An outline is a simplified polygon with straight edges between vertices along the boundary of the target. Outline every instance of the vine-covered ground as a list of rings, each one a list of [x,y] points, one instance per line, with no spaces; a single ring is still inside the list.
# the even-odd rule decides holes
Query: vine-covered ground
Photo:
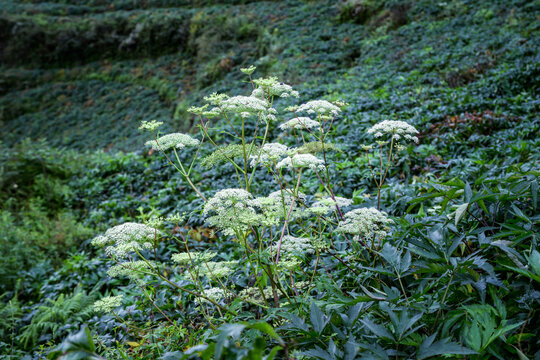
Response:
[[[12,359],[86,355],[110,359],[267,358],[322,359],[417,359],[449,357],[475,359],[539,358],[540,255],[538,251],[539,91],[539,4],[533,1],[389,1],[369,0],[327,1],[93,0],[23,1],[5,0],[0,3],[0,246],[3,259],[0,268],[0,355]],[[90,242],[111,227],[127,222],[143,223],[157,216],[185,214],[185,222],[162,225],[163,238],[148,258],[161,263],[161,276],[189,287],[182,267],[171,262],[171,254],[186,251],[178,236],[189,234],[189,246],[196,251],[215,251],[221,261],[250,259],[239,244],[209,224],[203,201],[163,156],[144,145],[152,136],[138,130],[141,121],[160,120],[162,134],[179,131],[200,139],[199,118],[187,109],[204,104],[203,98],[215,92],[244,96],[253,90],[248,78],[238,70],[256,65],[255,77],[275,76],[301,93],[297,104],[318,99],[347,103],[333,123],[328,140],[339,149],[328,154],[327,188],[313,175],[306,175],[300,189],[311,202],[328,188],[353,201],[351,209],[377,207],[377,184],[373,180],[364,145],[372,142],[367,130],[385,119],[405,121],[418,129],[419,144],[409,144],[401,153],[380,190],[380,207],[393,222],[383,244],[358,248],[329,229],[324,234],[332,248],[298,257],[302,265],[283,279],[293,291],[270,307],[224,298],[235,312],[224,314],[173,287],[161,278],[141,278],[143,283],[106,274],[112,259]],[[223,189],[238,187],[235,166],[220,163],[212,167],[194,167],[190,178],[208,199]],[[226,282],[237,293],[254,286],[258,275],[237,267]],[[287,115],[269,124],[268,141],[292,145],[301,140],[279,130]],[[210,120],[213,141],[226,146],[232,139],[226,120]],[[95,302],[109,295],[124,295],[114,314],[96,311]],[[277,188],[270,173],[261,172],[251,191],[266,195]],[[315,226],[306,218],[291,225],[294,231]],[[310,287],[295,292],[295,282],[310,282]],[[179,159],[188,164],[193,153],[180,152]],[[213,153],[206,141],[200,156]],[[255,122],[246,124],[246,132],[254,132]],[[284,99],[283,107],[296,101]]]

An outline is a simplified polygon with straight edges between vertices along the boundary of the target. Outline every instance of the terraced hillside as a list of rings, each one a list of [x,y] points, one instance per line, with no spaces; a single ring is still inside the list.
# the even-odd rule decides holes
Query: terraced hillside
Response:
[[[105,358],[214,358],[262,359],[275,346],[275,358],[322,359],[457,357],[475,359],[538,358],[539,292],[538,209],[540,74],[540,4],[534,1],[404,0],[288,1],[196,0],[56,0],[0,1],[0,248],[6,256],[0,270],[0,354],[10,359],[54,357],[76,351],[64,339],[87,323],[94,338],[79,331],[80,346]],[[91,245],[92,239],[112,226],[182,213],[186,221],[162,226],[166,236],[148,257],[165,264],[173,253],[185,251],[173,238],[189,231],[190,246],[199,251],[216,251],[223,261],[251,259],[217,226],[210,226],[202,197],[211,198],[218,190],[237,187],[238,167],[213,154],[207,167],[193,167],[189,176],[203,197],[193,191],[183,175],[144,143],[152,137],[138,129],[142,121],[162,121],[161,133],[180,132],[201,138],[200,118],[189,107],[202,105],[209,94],[249,95],[254,85],[240,70],[255,65],[253,79],[274,76],[300,92],[300,99],[280,98],[282,107],[317,99],[347,102],[332,125],[330,154],[323,148],[302,151],[325,157],[326,175],[303,175],[301,189],[314,202],[327,191],[352,200],[352,207],[383,209],[394,221],[387,242],[396,251],[373,245],[360,249],[331,231],[323,237],[337,247],[300,258],[313,274],[297,269],[282,279],[293,289],[297,281],[316,285],[272,304],[226,302],[232,313],[214,313],[160,279],[143,286],[128,279],[107,276],[108,256]],[[366,155],[370,127],[387,119],[404,121],[418,129],[418,144],[408,145],[378,186],[371,166],[379,154]],[[208,121],[219,146],[242,137],[235,129],[257,134],[259,123],[247,123],[240,117],[231,119],[234,130],[227,129],[230,119]],[[263,141],[303,145],[304,137],[279,130],[284,117],[269,124]],[[234,291],[273,285],[272,280],[257,280],[257,272],[234,270]],[[94,302],[111,294],[124,296],[124,304],[114,316],[93,311]],[[249,189],[255,195],[276,188],[269,170]],[[192,289],[177,267],[163,264],[163,275]],[[321,225],[308,219],[289,226],[305,234]],[[180,152],[177,160],[189,165],[192,153]],[[204,157],[213,153],[208,140],[199,152]],[[395,259],[410,263],[401,273]],[[233,159],[248,158],[245,153],[230,153]],[[260,235],[253,230],[245,244]]]

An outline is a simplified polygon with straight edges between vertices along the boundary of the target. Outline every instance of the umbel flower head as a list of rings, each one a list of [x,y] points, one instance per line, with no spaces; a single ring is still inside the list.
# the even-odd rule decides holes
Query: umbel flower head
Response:
[[[268,103],[264,100],[251,96],[236,96],[227,99],[221,102],[220,107],[222,111],[227,112],[240,113],[238,114],[247,113],[254,113],[263,112],[267,111]]]
[[[266,221],[260,211],[261,205],[259,201],[253,198],[251,194],[245,190],[232,188],[233,189],[225,189],[218,192],[206,203],[203,213],[207,214],[211,212],[216,214],[208,218],[208,222],[221,230],[227,235],[235,235],[239,232],[244,232],[251,226],[258,226]]]
[[[205,296],[210,299],[211,299],[216,302],[218,302],[226,297],[224,289],[214,287],[212,288],[206,289],[203,291]],[[205,303],[212,304],[208,299],[202,298],[201,301]]]
[[[220,262],[209,262],[203,263],[198,266],[199,275],[203,276],[207,276],[209,278],[220,278],[225,277],[232,273],[237,263],[236,261],[222,261]]]
[[[285,155],[288,149],[285,145],[277,143],[265,143],[259,151],[255,152],[255,154],[250,156],[250,166],[253,167],[258,163],[265,165],[270,165],[274,162],[278,160],[284,155]]]
[[[290,235],[283,236],[280,252],[284,258],[288,258],[296,256],[302,257],[306,254],[313,254],[315,251],[310,239],[308,238],[295,237]],[[275,249],[277,250],[277,244],[274,245]]]
[[[271,193],[266,197],[259,197],[256,199],[260,205],[263,213],[263,224],[269,226],[278,224],[280,220],[286,218],[290,210],[289,219],[303,218],[306,214],[303,207],[299,206],[301,202],[305,201],[306,196],[302,193],[300,191],[296,197],[290,192],[286,190],[279,190]]]
[[[318,169],[323,171],[324,167],[324,161],[310,154],[296,154],[291,157],[288,157],[284,159],[277,164],[277,168],[291,168],[289,169],[298,168],[308,168],[314,170]]]
[[[151,271],[153,266],[155,268],[155,263],[150,261],[140,260],[135,261],[128,261],[116,264],[108,269],[107,274],[111,277],[120,277],[124,276],[129,278],[133,280],[139,280],[141,274],[147,273]]]
[[[308,117],[296,117],[280,125],[280,129],[282,130],[293,129],[307,129],[316,128],[320,127],[320,123],[311,119]]]
[[[180,133],[173,133],[162,136],[156,140],[151,140],[146,142],[146,146],[151,146],[154,150],[158,150],[163,151],[173,148],[182,149],[186,147],[190,147],[199,145],[199,140],[195,139],[188,135]]]
[[[393,221],[387,217],[387,214],[374,208],[359,208],[361,209],[356,209],[349,212],[344,215],[344,219],[336,229],[336,231],[364,237],[367,238],[372,238],[376,236],[382,238],[386,236],[389,230],[388,224],[393,223]]]
[[[140,126],[139,129],[140,130],[148,131],[150,132],[154,132],[157,128],[163,124],[163,122],[159,122],[155,120],[150,120],[152,121],[142,121]]]
[[[353,200],[335,196],[335,200],[331,198],[324,198],[315,202],[311,206],[308,210],[310,212],[317,215],[324,215],[336,209],[336,205],[342,208],[352,205]]]
[[[389,135],[391,139],[395,141],[406,140],[413,141],[418,144],[418,139],[415,135],[419,132],[413,126],[403,121],[385,120],[369,128],[366,133],[373,135],[377,139],[381,138],[386,135]]]
[[[203,253],[197,252],[186,252],[182,253],[176,253],[171,256],[172,260],[179,265],[187,265],[193,263],[197,265],[198,264],[209,261],[215,257],[218,254],[214,252],[207,252]]]
[[[297,112],[306,112],[309,114],[326,115],[337,116],[341,110],[339,107],[325,100],[313,100],[301,105],[297,108]]]
[[[126,258],[131,252],[139,251],[143,249],[148,249],[153,247],[151,242],[159,231],[156,229],[146,225],[128,222],[121,225],[116,226],[107,230],[104,235],[98,236],[92,240],[92,245],[99,247],[106,247],[106,252],[120,259]]]
[[[270,77],[266,78],[262,78],[253,80],[253,81],[258,87],[254,89],[251,95],[258,98],[263,98],[265,94],[271,96],[277,96],[282,98],[293,97],[298,98],[299,96],[298,91],[293,90],[291,86],[278,81],[276,77]]]
[[[109,313],[111,312],[118,307],[122,305],[122,303],[123,295],[120,295],[116,296],[112,296],[104,297],[100,300],[94,302],[93,307],[94,311],[99,312]]]

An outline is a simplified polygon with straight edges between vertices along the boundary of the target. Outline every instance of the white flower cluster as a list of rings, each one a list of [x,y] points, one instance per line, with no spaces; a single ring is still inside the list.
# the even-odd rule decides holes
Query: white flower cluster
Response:
[[[402,140],[402,139],[418,143],[418,139],[415,135],[419,132],[413,126],[403,121],[385,120],[369,128],[366,133],[373,135],[376,139],[384,136],[385,135],[389,135],[396,141]]]
[[[271,77],[267,78],[256,79],[252,81],[259,87],[254,89],[251,95],[256,97],[261,98],[266,94],[270,96],[277,96],[283,98],[291,97],[299,98],[299,92],[294,90],[291,86],[278,81],[276,77]]]
[[[142,121],[140,126],[139,129],[140,130],[148,131],[150,132],[154,132],[157,128],[163,124],[163,122],[159,122],[155,120],[150,120],[152,121]]]
[[[114,227],[107,230],[104,235],[96,237],[92,241],[92,245],[99,247],[103,247],[107,245],[106,252],[120,259],[126,258],[131,252],[140,251],[143,249],[148,249],[153,247],[151,242],[159,232],[158,230],[149,226],[136,223],[128,222]]]
[[[277,168],[284,168],[284,167],[292,169],[295,168],[308,168],[314,170],[318,169],[320,170],[324,170],[324,161],[310,154],[296,154],[291,157],[290,156],[284,159],[277,164]]]
[[[286,218],[290,210],[289,218],[290,220],[303,217],[307,214],[300,205],[300,201],[304,201],[306,196],[300,192],[297,199],[289,192],[283,189],[283,193],[279,189],[278,191],[273,192],[266,197],[259,197],[257,199],[260,204],[265,219],[263,224],[268,226],[278,224],[280,220]],[[293,200],[295,201],[293,206]]]
[[[280,125],[280,129],[282,130],[293,129],[307,129],[316,128],[320,127],[320,123],[311,119],[308,117],[296,117]]]
[[[116,296],[111,296],[105,297],[98,301],[94,302],[93,307],[94,311],[99,312],[109,313],[111,312],[116,308],[122,305],[122,303],[123,295],[120,295]]]
[[[299,106],[297,109],[298,112],[306,112],[309,114],[313,114],[328,115],[337,116],[341,110],[339,107],[325,100],[313,100]]]
[[[331,198],[326,198],[319,200],[312,204],[312,206],[307,210],[312,213],[318,215],[324,215],[334,210],[337,204],[340,208],[348,207],[348,206],[352,205],[353,201],[351,199],[347,199],[342,197],[337,197],[336,195],[335,200]]]
[[[218,106],[225,100],[229,98],[229,96],[225,94],[221,94],[214,92],[208,96],[204,97],[204,100],[211,104],[211,105]]]
[[[243,290],[239,293],[239,296],[244,299],[253,303],[260,304],[264,304],[264,300],[265,299],[273,298],[273,292],[271,287],[263,288],[262,295],[259,287],[250,287]]]
[[[289,235],[283,237],[281,246],[280,251],[280,257],[282,253],[284,259],[286,259],[295,256],[302,256],[305,254],[313,254],[315,251],[311,242],[310,238],[302,238],[296,237]],[[275,246],[277,252],[277,243]]]
[[[221,109],[226,112],[243,113],[254,113],[263,112],[267,111],[268,103],[264,100],[251,96],[236,96],[227,99],[221,102]]]
[[[124,276],[128,277],[132,279],[138,279],[140,272],[148,272],[151,270],[151,266],[154,266],[153,262],[147,262],[143,260],[139,260],[137,261],[131,261],[120,263],[109,268],[107,274],[111,277],[119,277]]]
[[[207,276],[210,278],[219,278],[226,277],[234,271],[234,267],[237,265],[237,261],[223,261],[219,262],[210,262],[202,263],[198,268],[199,274],[202,276]]]
[[[178,253],[172,254],[171,258],[173,262],[177,263],[179,265],[185,265],[193,263],[197,264],[209,261],[215,257],[218,254],[214,252],[207,252],[203,253],[199,252],[185,252],[183,253]]]
[[[263,224],[268,224],[264,215],[260,212],[261,208],[261,204],[258,199],[254,199],[250,193],[242,189],[225,189],[218,192],[206,203],[203,213],[206,214],[213,211],[216,215],[209,217],[208,222],[222,230],[225,235],[237,235],[237,233],[245,231],[251,226],[257,226]]]
[[[224,299],[226,295],[223,289],[214,287],[214,288],[205,289],[204,291],[204,295],[208,298],[214,300],[212,301],[218,302],[222,299]],[[205,303],[212,304],[209,300],[202,298],[201,301]]]
[[[283,257],[285,258],[280,258],[279,262],[277,264],[278,268],[290,271],[298,269],[302,263],[298,258],[288,257]]]
[[[190,147],[199,145],[199,140],[195,139],[188,135],[180,133],[173,133],[162,136],[156,140],[151,140],[144,143],[148,146],[151,146],[154,150],[158,150],[163,151],[173,148],[182,149],[186,147]]]
[[[275,161],[279,160],[283,155],[285,155],[288,149],[285,145],[278,143],[267,143],[255,154],[250,156],[250,166],[253,167],[258,163],[265,165],[271,165]]]
[[[374,208],[359,208],[361,209],[356,209],[349,212],[344,215],[344,219],[336,229],[336,231],[364,237],[367,238],[372,238],[376,236],[382,238],[386,236],[389,230],[388,224],[393,223],[393,221],[387,217],[387,214]]]

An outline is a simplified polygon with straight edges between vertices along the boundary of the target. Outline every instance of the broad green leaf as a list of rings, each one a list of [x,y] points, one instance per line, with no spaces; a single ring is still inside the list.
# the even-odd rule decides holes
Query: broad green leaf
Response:
[[[528,259],[529,265],[536,274],[540,276],[540,254],[537,250],[533,250],[531,254]]]
[[[457,208],[455,212],[455,225],[457,226],[462,217],[464,216],[468,208],[469,204],[470,203],[464,203]]]
[[[372,332],[376,335],[383,338],[389,339],[393,339],[393,337],[391,333],[385,328],[383,326],[379,325],[368,319],[364,319],[360,321]]]
[[[267,323],[263,321],[259,322],[251,323],[244,322],[246,323],[241,323],[243,324],[249,329],[253,329],[261,331],[262,333],[266,334],[282,343],[283,343],[283,341],[279,335],[276,332],[272,326]]]
[[[469,183],[467,182],[465,185],[464,189],[465,197],[465,201],[469,203],[471,200],[473,196],[473,193]]]
[[[417,353],[417,360],[421,360],[440,355],[463,355],[476,354],[476,352],[461,345],[457,343],[449,341],[449,339],[444,339],[434,342],[435,338],[435,333],[425,339],[420,346]]]
[[[324,329],[329,319],[325,316],[319,307],[313,302],[311,305],[310,312],[310,319],[312,324],[315,331],[320,334]]]

